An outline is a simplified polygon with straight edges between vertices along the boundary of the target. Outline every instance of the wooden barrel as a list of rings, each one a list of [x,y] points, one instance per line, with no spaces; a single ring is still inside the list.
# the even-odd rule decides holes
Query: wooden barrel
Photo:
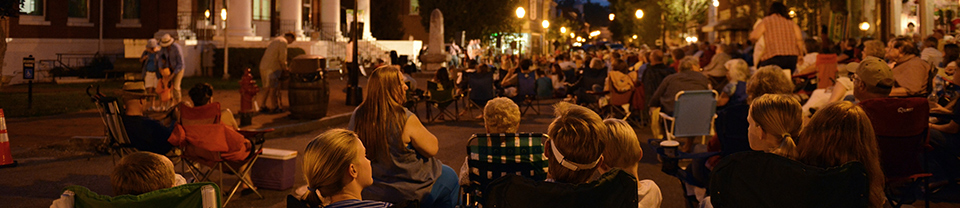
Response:
[[[329,102],[329,88],[328,84],[318,73],[314,74],[305,74],[293,73],[290,81],[288,98],[290,106],[289,108],[291,117],[297,119],[318,119],[326,116]]]

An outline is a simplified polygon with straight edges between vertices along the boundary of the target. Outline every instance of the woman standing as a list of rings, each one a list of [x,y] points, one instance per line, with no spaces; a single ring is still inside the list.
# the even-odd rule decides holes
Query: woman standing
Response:
[[[760,56],[758,68],[767,65],[777,65],[783,69],[791,69],[791,74],[796,70],[798,58],[804,54],[804,44],[800,28],[792,21],[787,8],[782,2],[773,2],[767,15],[763,18],[751,33],[749,37],[751,41],[756,42],[762,39],[766,45]]]
[[[384,66],[375,70],[369,79],[367,86],[369,93],[364,100],[356,109],[350,120],[349,129],[357,133],[368,152],[367,157],[371,160],[374,183],[363,190],[362,195],[364,199],[389,202],[396,204],[412,200],[420,200],[422,207],[455,207],[459,186],[456,173],[449,167],[442,164],[434,157],[439,150],[437,138],[425,128],[415,115],[401,105],[405,99],[405,92],[408,88],[402,81],[400,70],[394,66]]]

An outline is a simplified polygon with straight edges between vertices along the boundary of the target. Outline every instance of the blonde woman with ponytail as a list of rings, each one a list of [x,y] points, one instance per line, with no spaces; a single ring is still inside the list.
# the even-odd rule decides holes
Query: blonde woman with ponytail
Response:
[[[872,125],[864,110],[855,104],[845,101],[830,104],[817,111],[813,116],[807,126],[804,127],[799,138],[802,142],[798,143],[798,156],[797,160],[805,164],[823,168],[836,167],[852,161],[858,161],[866,167],[869,184],[869,207],[882,207],[885,201],[884,188],[884,178],[879,159],[879,150]]]
[[[801,106],[797,100],[789,95],[779,94],[766,94],[752,100],[747,120],[749,124],[748,132],[748,136],[751,149],[775,154],[792,159],[796,159],[797,153],[794,137],[799,135],[802,123],[802,119]]]
[[[360,191],[373,184],[371,162],[365,156],[367,151],[354,132],[342,129],[332,129],[321,134],[308,144],[303,154],[303,173],[310,191],[308,195],[318,192],[329,201],[325,208],[353,207],[390,207],[391,203],[376,201],[362,200]],[[311,207],[322,207],[318,204],[311,204]],[[313,197],[303,197],[309,199]]]

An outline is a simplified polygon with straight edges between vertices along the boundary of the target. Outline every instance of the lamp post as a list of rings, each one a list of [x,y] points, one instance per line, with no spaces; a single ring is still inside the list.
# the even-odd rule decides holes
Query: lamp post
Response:
[[[227,21],[227,9],[225,8],[221,8],[220,12],[220,16],[222,21],[224,25],[223,29],[224,45],[224,65],[222,79],[224,80],[228,80],[230,76],[228,72],[229,66],[229,51],[227,34],[226,30],[227,24],[226,19]],[[223,5],[226,6],[226,4]]]
[[[608,19],[611,21],[613,21],[615,18],[615,14],[611,13],[608,15]]]
[[[361,103],[363,98],[362,93],[362,88],[359,87],[359,63],[358,47],[361,30],[358,17],[359,10],[358,1],[354,0],[354,22],[351,26],[351,31],[352,51],[352,63],[349,63],[348,67],[349,71],[346,101],[346,105],[351,106],[357,106]]]
[[[637,19],[641,19],[643,17],[644,13],[642,10],[643,9],[637,9],[635,13],[635,15]]]
[[[516,9],[516,15],[522,22],[524,15],[525,17],[525,11],[523,7],[521,6]],[[522,41],[518,41],[517,47],[518,53],[522,55]],[[522,34],[523,30],[523,26],[521,26],[520,31]],[[525,20],[522,24],[522,25],[527,23]]]
[[[546,44],[546,39],[545,37],[547,34],[548,29],[550,24],[548,20],[543,20],[541,24],[544,30],[541,36],[541,44],[542,50],[540,51],[545,53],[547,52],[549,48],[548,44]]]

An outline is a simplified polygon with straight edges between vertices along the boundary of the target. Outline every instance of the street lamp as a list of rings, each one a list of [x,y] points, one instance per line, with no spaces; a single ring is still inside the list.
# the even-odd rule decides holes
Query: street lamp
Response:
[[[573,38],[575,38],[575,36],[576,38],[575,33],[570,33],[570,37]]]
[[[220,16],[222,20],[226,20],[227,16],[227,12],[226,8],[222,8],[220,12]]]
[[[566,33],[566,28],[565,27],[561,27],[560,30],[561,33],[564,34]]]
[[[859,29],[863,31],[866,31],[870,29],[870,24],[867,22],[863,22],[859,24]]]
[[[712,4],[714,7],[718,7],[719,5],[719,1],[717,0],[713,0]]]
[[[227,16],[227,12],[226,8],[221,8],[220,13],[220,17],[223,23],[224,29],[223,33],[224,35],[224,65],[222,79],[225,80],[229,79],[229,75],[228,71],[229,67],[229,51],[228,40],[226,32],[226,28],[227,24],[226,25]]]
[[[790,10],[788,14],[791,18],[795,18],[796,16],[796,12],[794,10]]]
[[[637,39],[638,36],[635,34],[633,36],[632,34],[632,39]]]
[[[637,9],[635,13],[635,15],[637,19],[641,19],[643,17],[644,13],[641,9]]]
[[[608,15],[609,20],[612,21],[615,19],[615,14],[611,13]]]
[[[544,29],[550,28],[549,27],[550,24],[548,20],[543,20],[541,24]],[[561,31],[563,31],[562,29]]]
[[[518,7],[516,10],[516,14],[518,18],[523,18],[525,14],[525,11],[523,7]]]

